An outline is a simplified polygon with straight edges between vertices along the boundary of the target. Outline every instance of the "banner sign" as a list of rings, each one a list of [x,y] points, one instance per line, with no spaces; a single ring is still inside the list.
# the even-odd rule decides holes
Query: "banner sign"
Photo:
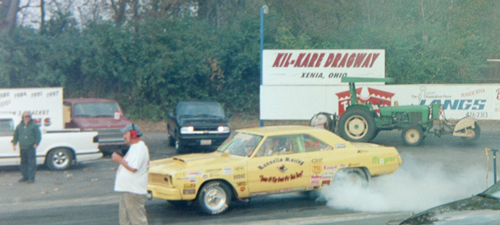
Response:
[[[26,88],[0,89],[0,114],[10,114],[21,117],[23,112],[27,111],[31,112],[33,120],[35,123],[39,124],[41,128],[47,128],[59,130],[64,128],[63,119],[63,87],[59,87],[55,88]]]
[[[436,102],[443,105],[444,112],[443,116],[450,120],[457,120],[467,116],[472,116],[479,120],[500,120],[500,84],[448,84],[444,85],[438,84],[396,85],[374,85],[356,84],[356,90],[359,101],[368,104],[372,104],[377,112],[378,107],[398,105],[430,105]],[[261,86],[260,102],[261,120],[309,120],[315,113],[324,112],[342,114],[348,105],[350,99],[348,85],[342,86]]]
[[[351,49],[347,50],[331,49],[325,50],[264,50],[263,55],[263,72],[262,85],[336,85],[341,84],[341,77],[360,77],[385,78],[385,50],[381,49]]]

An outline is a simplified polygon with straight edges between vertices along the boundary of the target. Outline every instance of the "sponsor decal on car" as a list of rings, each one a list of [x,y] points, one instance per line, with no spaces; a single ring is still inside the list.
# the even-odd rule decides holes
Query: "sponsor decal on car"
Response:
[[[263,196],[267,195],[267,192],[256,192],[254,193],[250,193],[250,197]]]
[[[372,164],[384,164],[384,165],[388,163],[388,162],[395,161],[395,156],[390,157],[380,158],[376,156],[372,158]]]
[[[260,175],[260,181],[263,182],[268,182],[277,183],[286,182],[301,178],[303,177],[303,172],[302,170],[299,174],[298,172],[282,177],[276,177],[274,176],[266,177],[262,175]]]
[[[184,189],[183,192],[184,195],[191,195],[195,194],[195,189]]]
[[[203,176],[203,172],[201,171],[197,171],[193,172],[187,172],[187,176],[189,177],[190,176]]]
[[[233,176],[234,181],[235,180],[240,179],[245,179],[245,174],[237,174]]]
[[[229,175],[233,173],[233,169],[231,168],[227,168],[229,167],[225,168],[224,167],[223,174],[225,175]]]
[[[338,166],[337,165],[331,166],[324,165],[323,169],[326,171],[328,171],[332,172],[336,171]]]
[[[315,174],[320,174],[322,171],[322,166],[320,165],[313,165],[312,168],[312,173]]]
[[[323,159],[321,158],[317,159],[312,159],[311,162],[314,163],[321,163]]]
[[[322,178],[322,175],[311,175],[311,178],[310,185],[315,186],[319,186]]]
[[[190,183],[188,184],[184,184],[184,189],[186,189],[195,188],[196,186],[196,184],[194,183]]]
[[[269,161],[262,165],[261,165],[257,167],[261,170],[273,164],[278,163],[287,162],[296,163],[302,166],[304,162],[298,159],[288,158],[276,158],[276,159]]]

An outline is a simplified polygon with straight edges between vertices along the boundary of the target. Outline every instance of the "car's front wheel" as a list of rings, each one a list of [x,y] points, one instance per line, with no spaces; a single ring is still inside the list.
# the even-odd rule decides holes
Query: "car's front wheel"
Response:
[[[52,170],[63,170],[68,169],[71,165],[71,164],[74,159],[73,154],[69,149],[63,148],[57,148],[52,150],[47,154],[45,162],[47,167]]]
[[[203,186],[199,193],[197,200],[200,207],[201,211],[207,214],[214,215],[220,214],[227,210],[231,202],[232,196],[229,187],[224,183],[220,181],[210,181]]]

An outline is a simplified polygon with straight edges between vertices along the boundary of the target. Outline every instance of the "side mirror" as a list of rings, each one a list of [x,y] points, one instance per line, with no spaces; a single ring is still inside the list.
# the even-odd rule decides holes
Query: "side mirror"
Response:
[[[232,113],[230,112],[226,112],[226,118],[228,118],[232,116]]]

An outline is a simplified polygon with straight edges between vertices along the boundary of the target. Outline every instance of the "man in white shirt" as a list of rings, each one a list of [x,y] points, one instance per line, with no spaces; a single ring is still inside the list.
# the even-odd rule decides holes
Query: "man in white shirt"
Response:
[[[120,192],[119,215],[119,221],[121,225],[138,224],[148,224],[145,208],[145,204],[147,191],[147,187],[149,163],[149,152],[148,148],[140,138],[142,135],[139,128],[134,124],[130,124],[121,130],[126,144],[130,146],[129,150],[124,157],[115,152],[112,155],[112,160],[120,164],[117,171],[114,189],[116,192]]]

